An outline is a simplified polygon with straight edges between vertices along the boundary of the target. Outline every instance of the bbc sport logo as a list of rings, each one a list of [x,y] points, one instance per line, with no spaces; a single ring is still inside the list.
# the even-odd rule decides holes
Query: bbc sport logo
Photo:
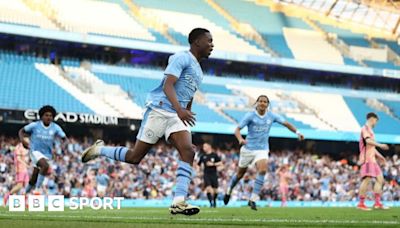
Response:
[[[94,210],[104,209],[107,210],[119,210],[121,207],[121,203],[124,198],[122,197],[105,197],[101,198],[97,197],[92,198],[82,197],[72,197],[68,199],[70,200],[65,200],[63,195],[48,195],[47,198],[47,211],[64,211],[66,207],[72,210],[81,210],[88,207]],[[46,205],[46,197],[43,195],[29,195],[27,198],[28,201],[26,205],[26,198],[24,195],[11,195],[9,198],[9,211],[16,212],[24,212],[27,204],[27,208],[29,212],[45,211]]]

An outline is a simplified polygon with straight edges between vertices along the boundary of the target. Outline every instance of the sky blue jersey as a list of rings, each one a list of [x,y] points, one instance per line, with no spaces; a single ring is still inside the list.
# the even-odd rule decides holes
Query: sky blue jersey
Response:
[[[241,129],[247,126],[248,128],[248,134],[246,138],[247,144],[243,146],[247,149],[252,150],[269,150],[269,134],[271,127],[274,122],[277,122],[281,124],[285,123],[286,120],[280,115],[271,112],[267,112],[262,116],[257,113],[257,111],[253,111],[247,113],[241,121],[238,127]]]
[[[176,92],[177,98],[179,103],[182,108],[186,108],[191,99],[193,98],[195,93],[198,89],[203,79],[203,73],[200,64],[190,51],[182,51],[175,54],[169,57],[168,65],[164,72],[164,77],[159,86],[151,91],[147,98],[147,106],[165,110],[166,111],[176,113],[171,103],[164,92],[163,87],[168,74],[179,78],[174,86]]]
[[[45,126],[42,121],[36,121],[24,126],[24,131],[30,135],[30,151],[38,151],[50,159],[52,158],[52,150],[56,137],[65,138],[66,135],[59,125],[53,122],[49,126]]]
[[[110,177],[108,175],[104,174],[101,174],[96,176],[96,180],[99,185],[107,186],[109,182]]]

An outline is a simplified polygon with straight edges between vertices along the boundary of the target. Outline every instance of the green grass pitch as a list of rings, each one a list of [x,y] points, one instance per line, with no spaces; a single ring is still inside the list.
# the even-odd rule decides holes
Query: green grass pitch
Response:
[[[133,208],[117,210],[94,210],[90,209],[78,210],[67,210],[63,212],[10,212],[4,208],[0,208],[0,227],[8,227],[12,228],[21,227],[61,228],[66,227],[81,227],[86,228],[93,227],[97,228],[104,227],[112,228],[129,227],[159,227],[163,228],[172,227],[183,227],[187,228],[208,227],[364,227],[372,227],[376,228],[385,227],[400,227],[400,208],[393,208],[386,210],[361,211],[354,208],[261,208],[257,211],[253,211],[246,207],[241,208],[218,208],[214,209],[206,208],[202,208],[201,212],[197,215],[192,216],[176,215],[170,215],[167,208]]]

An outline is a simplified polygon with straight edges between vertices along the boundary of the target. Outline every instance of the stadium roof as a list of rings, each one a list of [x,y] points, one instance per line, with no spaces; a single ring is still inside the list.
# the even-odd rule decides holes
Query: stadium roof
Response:
[[[325,1],[305,0],[278,0],[276,1],[285,4],[291,4],[303,7],[311,10],[316,11],[329,17],[334,18],[340,21],[351,21],[358,24],[376,29],[387,31],[394,35],[398,38],[400,35],[400,1],[396,0],[329,0]]]

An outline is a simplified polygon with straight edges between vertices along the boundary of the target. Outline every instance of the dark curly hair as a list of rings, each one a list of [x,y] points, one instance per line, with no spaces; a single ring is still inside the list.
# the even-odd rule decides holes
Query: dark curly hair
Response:
[[[53,113],[52,114],[54,118],[56,115],[56,110],[53,106],[47,105],[44,106],[39,109],[39,115],[41,119],[43,115],[47,112]]]

